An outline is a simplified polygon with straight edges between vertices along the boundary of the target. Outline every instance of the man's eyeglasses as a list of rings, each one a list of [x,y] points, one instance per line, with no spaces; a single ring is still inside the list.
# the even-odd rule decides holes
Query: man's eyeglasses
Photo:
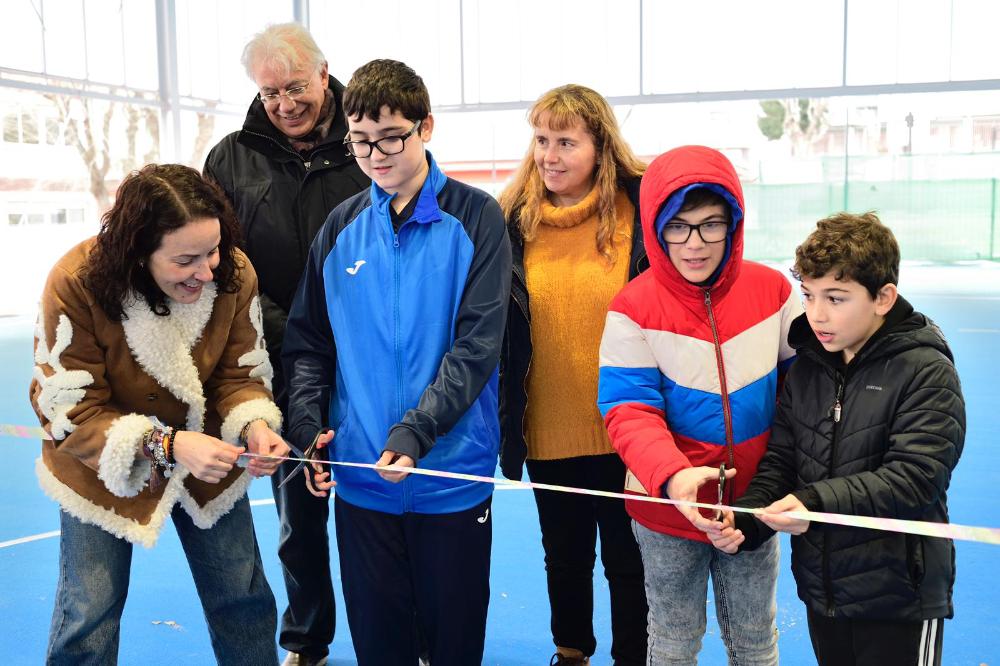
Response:
[[[405,140],[409,138],[418,130],[422,121],[418,120],[409,131],[401,135],[386,136],[375,141],[358,140],[352,141],[345,137],[344,144],[350,155],[359,158],[368,158],[376,147],[384,155],[388,156],[400,153],[405,149]]]
[[[258,92],[258,98],[266,107],[274,107],[280,104],[281,97],[287,97],[294,102],[298,101],[307,91],[310,84],[306,84],[286,89],[285,93],[277,92],[266,93]]]
[[[728,232],[728,224],[724,222],[707,222],[695,225],[675,222],[671,222],[665,225],[663,232],[664,240],[670,244],[683,244],[687,242],[695,229],[704,243],[717,243],[725,240]]]

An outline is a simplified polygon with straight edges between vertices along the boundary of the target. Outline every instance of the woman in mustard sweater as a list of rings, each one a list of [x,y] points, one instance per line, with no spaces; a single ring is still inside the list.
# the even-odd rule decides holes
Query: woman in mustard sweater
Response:
[[[645,167],[623,140],[612,109],[599,93],[579,85],[565,85],[543,94],[528,113],[534,136],[512,184],[500,196],[513,249],[513,273],[507,329],[501,360],[501,467],[506,477],[520,480],[525,461],[531,481],[622,492],[626,468],[612,448],[597,406],[599,346],[609,302],[629,280],[647,267],[638,212],[639,182]],[[622,501],[548,491],[535,491],[544,551],[555,653],[550,664],[587,664],[597,648],[593,627],[593,575],[598,531],[601,538],[601,555],[611,594],[612,657],[616,665],[645,664],[647,611],[641,558]]]

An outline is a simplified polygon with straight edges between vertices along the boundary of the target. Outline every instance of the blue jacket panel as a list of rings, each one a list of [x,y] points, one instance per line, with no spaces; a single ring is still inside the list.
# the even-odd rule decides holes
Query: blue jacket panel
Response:
[[[497,366],[509,292],[510,250],[501,209],[488,194],[447,178],[428,154],[430,170],[411,219],[395,233],[390,216],[391,197],[373,183],[371,189],[341,204],[330,215],[315,241],[288,320],[283,355],[290,383],[289,440],[302,448],[323,424],[336,429],[329,457],[336,461],[373,463],[386,448],[387,440],[412,442],[419,467],[492,476],[498,454]],[[484,501],[492,491],[492,485],[412,475],[397,485],[384,481],[370,469],[337,466],[333,469],[341,497],[355,505],[385,512],[446,513],[465,509]]]

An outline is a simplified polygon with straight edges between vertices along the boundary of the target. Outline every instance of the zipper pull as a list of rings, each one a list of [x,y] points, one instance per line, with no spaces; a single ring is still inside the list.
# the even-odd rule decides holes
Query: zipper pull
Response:
[[[704,298],[704,302],[707,308],[711,308],[711,301],[710,290],[705,288],[704,293],[705,297]]]
[[[842,400],[844,389],[844,380],[838,377],[837,390],[835,402],[831,410],[834,423],[839,423],[842,412]]]

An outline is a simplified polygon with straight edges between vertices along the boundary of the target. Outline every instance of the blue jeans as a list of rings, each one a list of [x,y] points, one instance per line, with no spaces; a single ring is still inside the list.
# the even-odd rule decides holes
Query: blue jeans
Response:
[[[264,574],[258,549],[248,500],[244,497],[209,530],[198,529],[179,505],[172,511],[172,519],[189,563],[205,615],[215,656],[219,664],[272,666],[278,663],[274,638],[277,619],[275,601]],[[60,571],[46,662],[51,665],[100,666],[117,663],[121,616],[128,592],[133,545],[96,526],[84,523],[65,512],[61,512]]]
[[[778,666],[775,592],[779,563],[778,539],[773,537],[755,551],[729,555],[722,553],[709,544],[655,532],[633,521],[633,529],[642,555],[649,608],[649,636],[647,662],[648,666],[685,665],[696,664],[706,626],[707,584],[710,573],[713,585],[717,619],[731,666]]]

